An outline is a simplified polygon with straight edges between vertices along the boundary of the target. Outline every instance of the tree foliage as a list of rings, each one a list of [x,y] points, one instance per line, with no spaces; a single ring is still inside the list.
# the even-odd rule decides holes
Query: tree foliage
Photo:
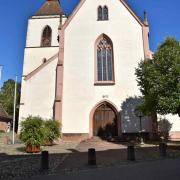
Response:
[[[144,103],[142,107],[141,107],[144,112],[157,112],[162,115],[170,113],[175,114],[180,114],[180,42],[173,38],[167,38],[158,48],[156,53],[154,54],[153,59],[147,59],[140,62],[136,71],[137,81],[141,91],[144,97]]]
[[[11,79],[10,79],[5,82],[4,83],[0,91],[0,102],[5,110],[6,110],[7,113],[12,116],[13,115],[13,111],[14,95],[14,91],[15,81]],[[19,82],[17,85],[17,99],[16,104],[19,105],[20,99],[20,86],[21,86]],[[18,114],[18,108],[16,111],[16,114]]]

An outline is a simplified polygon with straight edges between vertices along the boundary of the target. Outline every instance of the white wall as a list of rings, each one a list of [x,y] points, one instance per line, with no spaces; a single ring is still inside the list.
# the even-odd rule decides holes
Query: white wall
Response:
[[[167,114],[169,115],[163,115],[165,116],[162,115],[158,115],[158,121],[160,119],[164,119],[164,118],[168,120],[172,125],[171,132],[179,132],[180,130],[180,117],[177,115]]]
[[[89,133],[89,114],[93,107],[99,102],[103,100],[103,95],[108,95],[107,99],[113,103],[121,110],[121,104],[129,97],[136,95],[140,95],[137,85],[134,73],[139,61],[144,58],[142,34],[142,28],[140,25],[121,3],[119,0],[86,0],[86,1],[74,18],[65,30],[64,67],[64,75],[63,98],[62,133]],[[102,33],[108,35],[111,39],[113,43],[114,49],[115,79],[115,85],[111,86],[94,86],[94,44],[96,40]],[[100,5],[107,5],[109,9],[109,21],[97,21],[97,7]],[[130,126],[125,130],[128,132],[137,131]],[[126,122],[122,119],[122,126],[124,130]],[[139,122],[137,119],[137,127]]]
[[[58,58],[57,58],[41,70],[30,79],[25,81],[22,77],[21,100],[19,119],[20,121],[25,118],[29,115],[37,116],[38,115],[44,118],[53,118],[53,108],[55,96],[55,92],[56,70],[57,62]],[[57,40],[58,32],[59,21],[59,17],[43,17],[33,16],[33,18],[29,19],[27,35],[26,46],[24,53],[24,57],[23,74],[25,76],[29,74],[43,63],[43,58],[49,59],[59,52],[59,45]],[[46,25],[49,25],[52,29],[52,47],[40,47],[41,43],[41,35],[43,30]]]
[[[36,116],[40,116],[43,118],[53,118],[53,108],[55,96],[55,87],[57,59],[56,59],[45,67],[30,79],[26,81],[24,79],[22,82],[22,90],[21,103],[23,103],[20,107],[20,115],[19,119],[21,120],[26,117],[30,115]]]
[[[60,17],[58,16],[50,16],[52,17],[44,16],[46,17],[33,16],[32,18],[28,20],[28,28],[27,32],[26,47],[39,47],[41,44],[41,39],[42,33],[44,29],[47,25],[51,27],[52,31],[52,46],[57,46],[59,45],[57,39],[58,33],[58,29],[60,21]],[[63,18],[63,23],[65,19],[66,18]]]

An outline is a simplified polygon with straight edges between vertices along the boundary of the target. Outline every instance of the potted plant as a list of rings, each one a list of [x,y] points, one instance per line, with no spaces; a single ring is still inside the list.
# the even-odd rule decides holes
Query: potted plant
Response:
[[[53,141],[58,138],[60,137],[60,123],[54,120],[48,120],[44,122],[44,131],[45,141],[45,145],[53,145]]]
[[[36,153],[41,151],[40,147],[44,142],[44,138],[43,121],[42,119],[43,118],[30,116],[24,120],[21,124],[20,139],[25,143],[26,147],[26,152],[31,153]]]

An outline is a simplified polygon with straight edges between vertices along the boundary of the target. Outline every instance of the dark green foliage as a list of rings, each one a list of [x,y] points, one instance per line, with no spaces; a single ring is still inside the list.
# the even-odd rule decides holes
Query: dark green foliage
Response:
[[[14,96],[15,81],[11,79],[7,80],[9,81],[4,82],[4,83],[1,89],[0,90],[0,102],[7,113],[12,117],[13,115]],[[20,100],[20,96],[21,84],[19,83],[17,83],[17,93],[16,106],[17,104],[16,113],[15,130],[17,133],[18,123],[19,108]]]
[[[57,138],[60,137],[60,125],[57,121],[53,120],[45,120],[40,117],[34,117],[30,116],[23,121],[22,120],[21,127],[20,138],[26,145],[39,146],[44,144],[48,142],[48,141],[52,141]]]
[[[117,123],[110,123],[108,124],[104,127],[100,127],[98,130],[98,134],[97,135],[102,138],[106,139],[107,138],[111,138],[117,136],[116,131],[116,127],[117,129],[116,124]]]
[[[21,123],[21,127],[20,138],[26,145],[39,146],[43,144],[44,142],[44,135],[43,122],[42,118],[38,117],[35,117],[29,116],[26,120]]]
[[[60,137],[60,125],[57,121],[53,120],[47,120],[49,121],[45,121],[44,124],[44,130],[45,140],[46,142],[52,140],[56,139]]]
[[[164,139],[167,140],[168,140],[169,136],[169,133],[172,127],[172,125],[168,120],[164,118],[165,119],[160,119],[158,122],[158,126],[159,136]]]
[[[157,112],[162,115],[170,113],[175,114],[180,114],[180,45],[179,41],[178,41],[173,38],[167,38],[159,47],[157,51],[154,55],[152,60],[148,59],[140,62],[139,66],[136,70],[137,81],[141,91],[144,97],[144,103],[141,107],[142,111],[148,113],[153,112]]]
[[[4,82],[4,83],[0,91],[0,102],[5,110],[6,110],[7,113],[12,116],[13,115],[13,111],[14,95],[15,81],[11,79],[7,80],[9,81]],[[16,104],[19,105],[20,99],[20,90],[21,86],[19,82],[17,85],[17,99]],[[16,113],[18,114],[18,108]]]

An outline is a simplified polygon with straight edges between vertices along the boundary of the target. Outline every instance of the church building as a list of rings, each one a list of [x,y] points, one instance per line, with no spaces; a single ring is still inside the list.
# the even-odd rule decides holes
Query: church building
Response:
[[[24,52],[24,61],[19,122],[30,115],[35,116],[39,116],[45,119],[54,119],[61,123],[62,139],[76,139],[81,140],[104,134],[108,136],[119,136],[129,133],[137,133],[142,130],[144,133],[153,134],[156,130],[156,118],[150,117],[143,117],[141,122],[134,112],[135,108],[140,102],[139,97],[141,94],[137,85],[135,73],[135,69],[141,60],[147,58],[152,58],[152,53],[149,47],[149,28],[146,13],[143,22],[128,5],[125,0],[81,0],[69,17],[66,16],[58,0],[45,0],[43,5],[28,21],[28,26],[25,51]]]

